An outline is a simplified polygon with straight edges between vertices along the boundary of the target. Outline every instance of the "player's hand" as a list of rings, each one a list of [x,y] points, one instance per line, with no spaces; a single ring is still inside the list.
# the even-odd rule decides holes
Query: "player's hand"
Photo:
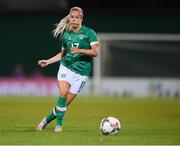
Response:
[[[39,60],[38,63],[39,66],[44,67],[48,65],[49,65],[50,62],[47,60]]]
[[[76,54],[81,53],[81,50],[79,48],[75,47],[74,46],[71,50],[71,53]]]

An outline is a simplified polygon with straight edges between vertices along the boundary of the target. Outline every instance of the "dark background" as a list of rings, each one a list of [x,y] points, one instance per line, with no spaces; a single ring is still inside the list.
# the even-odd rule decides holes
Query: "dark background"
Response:
[[[166,0],[167,1],[159,0],[123,0],[119,1],[111,0],[112,1],[93,0],[89,1],[83,0],[76,1],[70,0],[0,0],[0,51],[1,49],[0,58],[0,76],[5,77],[12,76],[15,68],[19,65],[23,68],[25,76],[31,76],[34,72],[39,71],[46,76],[56,76],[58,68],[58,63],[51,65],[47,68],[41,70],[37,65],[37,60],[51,57],[60,51],[59,39],[53,38],[52,31],[55,27],[54,25],[61,19],[68,14],[70,8],[74,6],[80,6],[84,11],[84,19],[83,23],[87,26],[93,28],[97,33],[99,32],[130,33],[143,33],[180,34],[180,1]],[[153,72],[153,74],[142,70],[138,75],[139,71],[134,70],[132,73],[128,73],[128,67],[119,67],[122,69],[122,73],[117,76],[155,76],[180,77],[180,70],[178,64],[180,56],[180,53],[176,53],[175,60],[171,54],[170,59],[167,66],[166,71],[174,69],[170,73],[164,74],[163,70],[157,74]],[[161,63],[160,67],[167,65],[166,63]],[[173,65],[173,68],[168,68],[169,67]],[[156,55],[156,59],[158,59],[157,54]],[[155,68],[158,68],[157,64]],[[159,59],[161,60],[161,55]]]

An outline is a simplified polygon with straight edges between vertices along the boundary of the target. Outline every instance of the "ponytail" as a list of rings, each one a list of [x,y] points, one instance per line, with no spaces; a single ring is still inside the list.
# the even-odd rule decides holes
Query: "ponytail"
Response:
[[[68,15],[62,19],[57,25],[56,23],[56,27],[53,31],[53,36],[57,38],[58,35],[62,35],[64,31],[69,31],[71,27],[69,21],[69,15]]]

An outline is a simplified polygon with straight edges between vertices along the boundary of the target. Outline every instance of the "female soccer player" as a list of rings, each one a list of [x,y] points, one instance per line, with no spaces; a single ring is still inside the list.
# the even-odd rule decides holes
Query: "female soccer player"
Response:
[[[43,119],[38,125],[36,129],[38,130],[42,130],[53,120],[57,117],[57,125],[54,131],[57,132],[62,132],[62,123],[64,115],[66,111],[66,107],[70,104],[80,91],[84,85],[90,75],[92,62],[92,58],[98,56],[98,54],[100,47],[96,34],[93,29],[87,27],[82,25],[83,15],[83,10],[79,7],[71,7],[69,14],[58,23],[56,28],[53,32],[55,37],[60,35],[62,43],[62,48],[61,52],[54,56],[46,60],[39,60],[38,63],[42,68],[50,64],[60,61],[60,67],[57,76],[59,92],[59,97],[58,97],[56,106],[53,108],[52,113],[45,117]]]

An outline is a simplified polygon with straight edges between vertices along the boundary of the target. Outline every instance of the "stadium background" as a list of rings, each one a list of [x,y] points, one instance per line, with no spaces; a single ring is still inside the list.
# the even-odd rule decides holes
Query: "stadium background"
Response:
[[[82,0],[75,1],[71,0],[0,0],[0,145],[58,145],[62,144],[91,145],[118,145],[122,144],[131,145],[176,145],[180,144],[179,134],[180,136],[180,69],[179,65],[180,59],[180,1],[176,0],[123,0],[117,1],[113,0],[109,1],[95,0],[88,1]],[[101,45],[101,54],[93,61],[93,71],[89,80],[82,91],[80,96],[68,107],[68,111],[64,118],[63,132],[59,134],[53,132],[56,122],[52,122],[43,132],[36,132],[35,127],[42,118],[49,113],[56,103],[56,98],[58,94],[56,82],[56,76],[59,65],[59,62],[43,69],[37,66],[37,60],[44,58],[48,58],[56,54],[60,49],[59,39],[53,38],[52,33],[55,24],[68,13],[69,8],[73,6],[80,6],[84,11],[84,24],[94,29],[97,33],[100,39]],[[102,118],[108,116],[114,116],[118,118],[122,124],[122,128],[119,135],[113,136],[102,136],[99,129],[99,125]]]
[[[7,1],[1,0],[0,4],[1,10],[0,16],[1,50],[0,58],[1,66],[0,76],[3,82],[5,77],[14,77],[16,78],[20,76],[27,78],[43,76],[48,77],[56,77],[58,67],[58,63],[50,66],[44,69],[40,69],[37,65],[37,60],[43,58],[47,58],[57,53],[60,49],[59,39],[53,39],[52,32],[55,24],[68,13],[68,9],[73,6],[77,5],[83,8],[85,13],[84,24],[95,29],[97,33],[104,33],[147,34],[172,34],[176,34],[180,33],[180,21],[179,17],[180,13],[179,9],[180,5],[179,1],[161,1],[149,0],[145,1],[139,0],[134,1],[130,0],[117,2],[119,1],[106,2],[98,1],[85,2],[85,1],[51,0],[45,2],[40,0],[36,1],[22,0]],[[170,79],[175,89],[174,93],[169,93],[171,89],[161,89],[166,91],[165,96],[179,96],[179,81],[178,79],[180,75],[179,60],[180,56],[179,47],[180,46],[179,41],[172,41],[168,48],[163,48],[166,44],[163,45],[161,51],[153,51],[153,47],[150,46],[151,52],[146,51],[146,46],[143,52],[128,50],[129,49],[124,50],[117,47],[116,51],[112,49],[108,52],[111,56],[111,60],[105,60],[101,61],[101,73],[99,73],[101,77],[120,78],[119,82],[126,77],[126,79],[131,78],[148,82],[148,87],[144,90],[149,90],[150,86],[158,86],[153,88],[158,88],[160,82],[169,82],[165,79]],[[97,87],[104,85],[96,82],[102,82],[102,80],[96,79],[96,81],[90,81],[89,86],[87,85],[84,90],[85,94],[109,94],[102,91],[102,90],[106,90],[107,86],[98,90]],[[128,91],[123,91],[123,93],[115,93],[118,91],[110,91],[110,94],[126,95]],[[96,71],[93,70],[91,77],[96,77]],[[142,96],[152,94],[148,92],[149,93],[135,94]],[[1,95],[5,94],[2,88],[7,88],[1,85]],[[119,61],[115,54],[120,54]],[[134,86],[144,86],[138,83]],[[125,82],[133,82],[133,80],[128,80]],[[105,49],[102,44],[102,50],[106,50]],[[24,74],[17,73],[22,71]],[[132,90],[139,90],[135,88]],[[108,81],[107,84],[111,84]],[[166,83],[164,86],[168,86]]]

